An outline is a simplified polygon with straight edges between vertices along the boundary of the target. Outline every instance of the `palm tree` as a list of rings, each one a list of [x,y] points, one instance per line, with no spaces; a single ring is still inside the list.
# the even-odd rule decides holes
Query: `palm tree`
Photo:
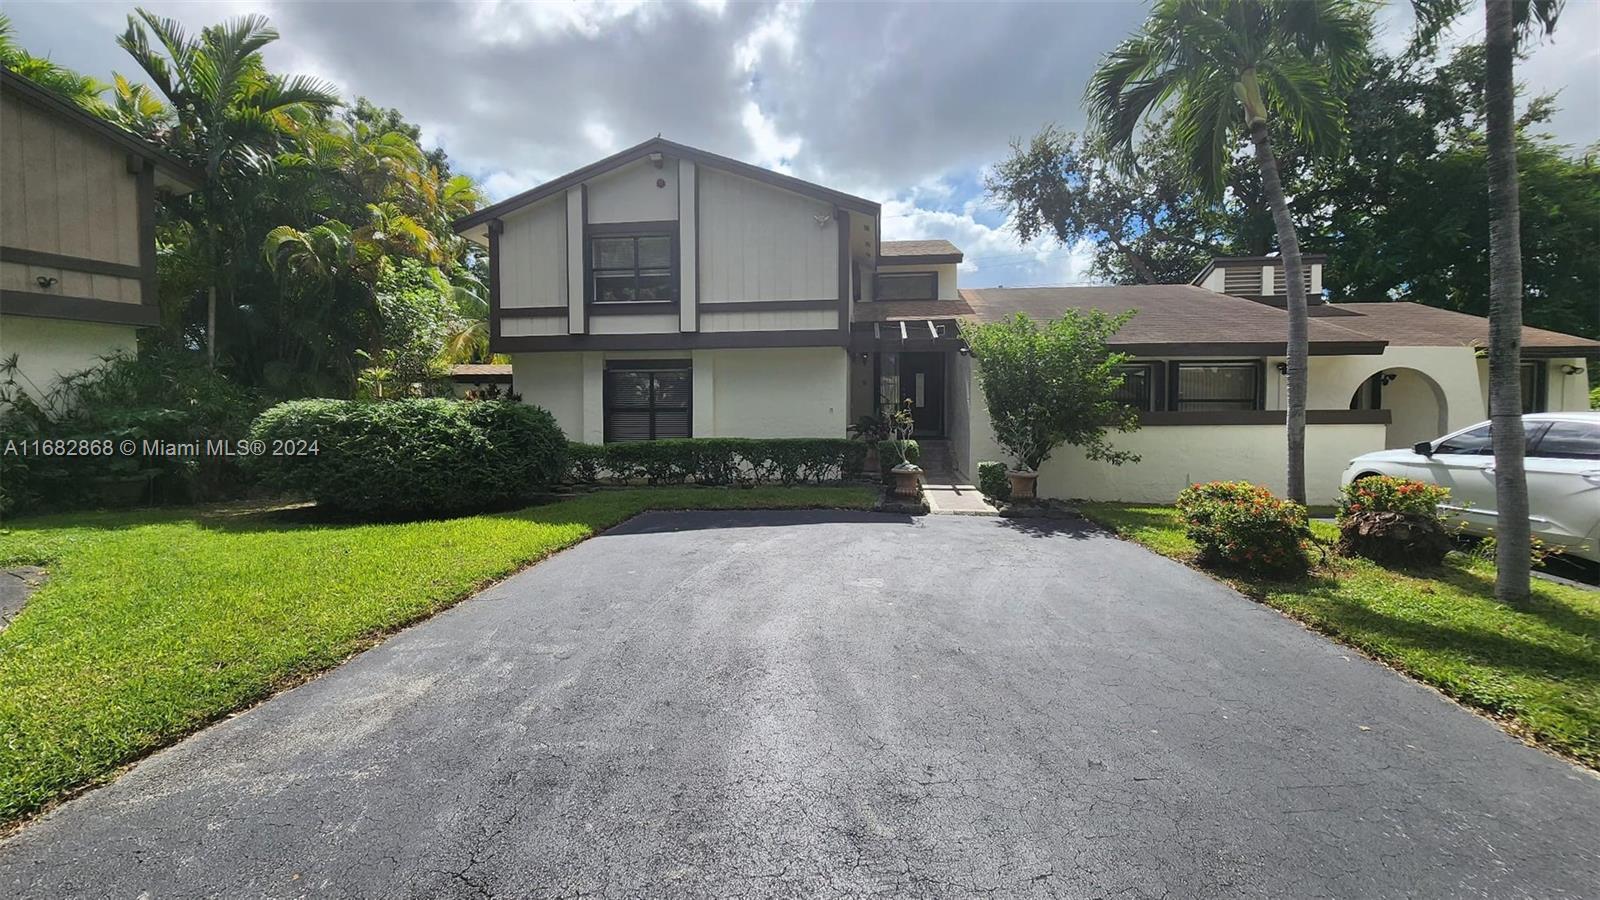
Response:
[[[1490,234],[1490,329],[1489,333],[1490,411],[1496,494],[1496,598],[1503,602],[1520,606],[1530,600],[1531,539],[1524,459],[1524,435],[1521,404],[1521,375],[1522,287],[1519,189],[1517,167],[1514,63],[1519,33],[1527,35],[1535,21],[1546,34],[1553,29],[1560,10],[1561,0],[1486,0],[1485,90]]]
[[[202,30],[198,39],[187,34],[179,22],[138,9],[116,43],[129,53],[171,106],[176,120],[167,147],[198,165],[206,177],[188,217],[194,226],[209,267],[207,350],[214,366],[216,345],[216,294],[219,280],[232,289],[228,260],[230,237],[242,234],[242,228],[230,227],[229,177],[242,172],[259,172],[269,165],[273,155],[312,118],[338,105],[338,97],[326,83],[301,76],[286,79],[267,72],[258,51],[279,37],[264,16],[242,16]]]
[[[1308,385],[1307,301],[1300,247],[1269,136],[1275,122],[1313,152],[1329,153],[1341,143],[1344,111],[1341,92],[1365,62],[1370,29],[1369,5],[1361,0],[1159,0],[1140,31],[1114,49],[1092,77],[1085,99],[1092,125],[1109,146],[1131,158],[1135,130],[1147,115],[1175,102],[1173,133],[1189,160],[1189,167],[1201,186],[1220,198],[1226,166],[1237,149],[1240,130],[1251,142],[1275,226],[1287,284],[1287,381],[1288,496],[1305,503],[1305,422]]]

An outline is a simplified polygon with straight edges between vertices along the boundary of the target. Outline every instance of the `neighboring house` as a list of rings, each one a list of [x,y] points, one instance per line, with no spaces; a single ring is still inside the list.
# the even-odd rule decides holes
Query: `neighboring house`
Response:
[[[58,377],[89,368],[108,355],[135,352],[137,328],[158,323],[155,230],[155,195],[158,187],[179,195],[198,186],[201,177],[173,157],[8,70],[0,69],[0,359],[18,358],[18,384],[28,392],[46,393]]]
[[[679,437],[841,436],[852,421],[888,403],[912,402],[920,439],[946,441],[957,468],[970,475],[979,460],[1005,458],[994,444],[981,392],[958,331],[960,321],[992,321],[1020,312],[1042,320],[1083,308],[1138,312],[1116,337],[1112,349],[1131,354],[1125,397],[1143,410],[1141,431],[1113,438],[1144,457],[1140,463],[1110,468],[1063,447],[1043,468],[1039,487],[1045,496],[1168,502],[1187,483],[1218,478],[1248,479],[1284,490],[1284,360],[1283,269],[1275,258],[1217,259],[1189,285],[960,290],[956,280],[963,253],[946,241],[883,241],[878,203],[657,138],[461,219],[456,230],[490,248],[492,351],[511,356],[514,389],[525,401],[550,409],[571,440],[594,442]],[[1408,445],[1485,418],[1487,369],[1478,349],[1488,340],[1486,319],[1405,303],[1326,304],[1313,307],[1307,465],[1310,500],[1331,501],[1349,458],[1371,450]],[[1588,403],[1584,358],[1600,355],[1597,341],[1525,328],[1527,409],[1575,409]],[[1323,258],[1308,255],[1310,289],[1320,297]]]

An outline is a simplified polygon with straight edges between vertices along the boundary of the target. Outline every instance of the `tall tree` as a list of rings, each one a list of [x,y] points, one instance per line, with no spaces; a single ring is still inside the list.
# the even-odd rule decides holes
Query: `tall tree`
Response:
[[[1188,155],[1191,172],[1214,196],[1219,196],[1240,127],[1252,145],[1266,200],[1271,210],[1287,281],[1287,488],[1290,499],[1305,503],[1305,427],[1308,367],[1307,300],[1299,242],[1271,142],[1271,124],[1278,119],[1302,146],[1328,154],[1342,141],[1343,90],[1366,62],[1370,23],[1367,4],[1353,0],[1159,0],[1138,34],[1118,45],[1093,75],[1085,99],[1095,129],[1110,146],[1130,150],[1140,122],[1152,111],[1174,103],[1173,133]]]
[[[108,108],[101,98],[106,86],[97,80],[57,64],[46,57],[34,56],[18,44],[13,34],[13,27],[8,16],[0,13],[0,65],[58,94],[89,111],[102,115]]]
[[[264,16],[248,15],[203,29],[198,38],[188,35],[179,22],[138,9],[117,40],[171,105],[177,124],[168,147],[194,161],[206,175],[191,220],[210,271],[206,343],[209,355],[215,352],[216,291],[225,287],[230,301],[236,299],[232,264],[242,253],[236,239],[241,232],[230,219],[236,197],[230,197],[233,175],[262,168],[312,116],[333,109],[340,101],[329,85],[302,75],[286,79],[266,72],[259,51],[279,37]],[[153,34],[159,51],[150,43]]]
[[[1496,494],[1496,598],[1516,606],[1529,603],[1531,540],[1525,470],[1520,378],[1522,315],[1522,273],[1519,190],[1517,166],[1514,63],[1519,32],[1528,33],[1535,20],[1546,34],[1554,27],[1561,0],[1485,0],[1485,103],[1487,116],[1490,246],[1490,334],[1489,338],[1490,412]]]

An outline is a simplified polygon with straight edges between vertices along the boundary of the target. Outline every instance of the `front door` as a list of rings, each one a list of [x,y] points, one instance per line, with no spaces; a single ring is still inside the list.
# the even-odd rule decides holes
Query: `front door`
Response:
[[[902,406],[909,402],[915,425],[914,437],[943,437],[945,432],[944,411],[945,354],[939,352],[901,352],[899,356],[899,381]]]

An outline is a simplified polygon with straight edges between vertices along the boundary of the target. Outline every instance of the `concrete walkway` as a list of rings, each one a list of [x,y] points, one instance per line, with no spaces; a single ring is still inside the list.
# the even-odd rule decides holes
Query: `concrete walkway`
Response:
[[[924,493],[931,514],[983,516],[996,516],[999,512],[985,500],[977,488],[951,473],[930,473],[925,474]]]

